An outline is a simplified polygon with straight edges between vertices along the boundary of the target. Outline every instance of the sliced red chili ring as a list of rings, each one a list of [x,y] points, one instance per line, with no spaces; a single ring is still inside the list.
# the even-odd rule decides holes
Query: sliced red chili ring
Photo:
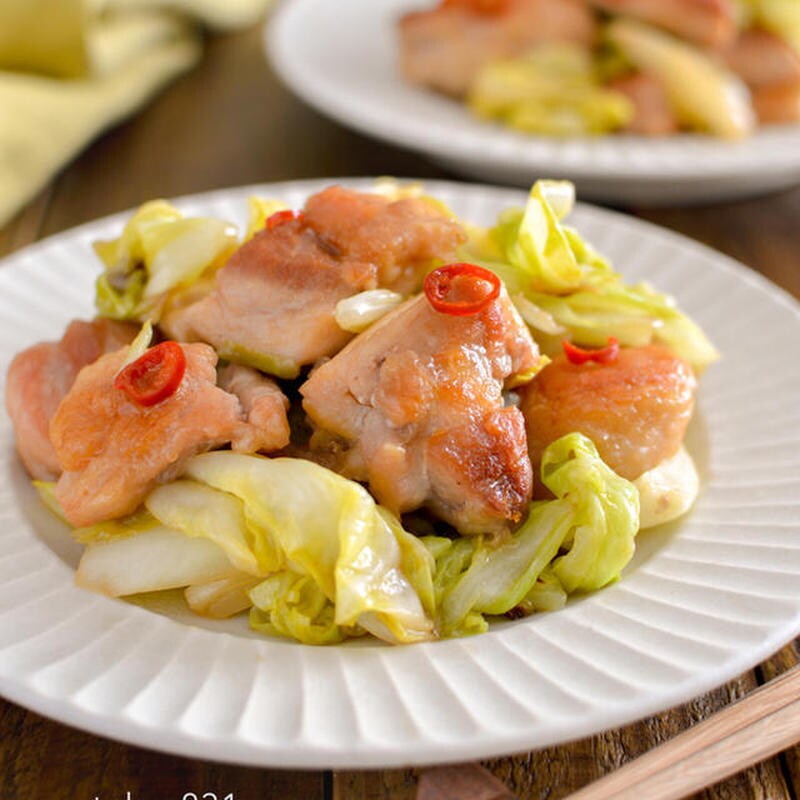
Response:
[[[265,222],[265,227],[267,230],[271,230],[280,225],[293,220],[302,219],[303,215],[301,211],[286,209],[274,213],[267,218]]]
[[[453,263],[435,269],[426,276],[423,287],[425,295],[431,305],[437,312],[457,316],[467,316],[479,313],[499,296],[501,285],[499,277],[491,271],[477,265],[466,263]]]
[[[617,358],[619,354],[619,343],[617,339],[613,337],[608,337],[607,344],[603,349],[585,349],[575,345],[567,340],[562,340],[562,346],[567,358],[572,364],[581,365],[591,361],[596,363],[605,364],[613,363]]]
[[[183,348],[175,341],[166,341],[147,350],[143,355],[120,370],[114,381],[114,387],[126,393],[131,400],[143,407],[149,407],[157,404],[174,394],[183,379],[186,367],[186,357]]]
[[[442,8],[459,8],[481,14],[490,15],[498,15],[504,13],[508,10],[510,4],[509,0],[443,0]]]

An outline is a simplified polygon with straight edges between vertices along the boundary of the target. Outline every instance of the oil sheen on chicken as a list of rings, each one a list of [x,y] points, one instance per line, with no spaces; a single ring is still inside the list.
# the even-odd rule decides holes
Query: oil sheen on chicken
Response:
[[[622,477],[633,480],[678,452],[693,410],[696,381],[690,366],[666,347],[652,345],[643,347],[622,349],[617,360],[609,364],[574,364],[559,355],[527,385],[519,389],[522,411],[525,417],[531,461],[537,470],[544,450],[553,441],[573,431],[581,432],[593,441],[604,461]]]
[[[63,471],[56,486],[56,497],[67,519],[75,526],[86,526],[133,512],[154,485],[174,479],[191,456],[233,441],[246,451],[248,443],[263,441],[247,430],[248,419],[239,398],[217,386],[216,353],[206,344],[182,344],[187,360],[185,375],[175,393],[156,405],[144,408],[114,386],[114,378],[127,357],[127,348],[105,355],[82,370],[56,412],[50,425],[50,438]],[[278,436],[272,443],[287,443]],[[283,429],[288,433],[284,414]]]
[[[504,290],[499,298],[475,315],[458,317],[434,311],[424,295],[411,299],[356,338],[342,352],[315,370],[301,388],[304,408],[317,429],[314,440],[318,447],[340,448],[337,467],[349,477],[366,481],[379,502],[398,514],[425,506],[465,534],[503,533],[522,517],[532,492],[532,476],[522,415],[515,407],[504,407],[503,387],[517,375],[533,370],[538,361],[538,350]]]
[[[167,317],[161,323],[170,336],[180,341],[202,341],[212,344],[221,356],[284,377],[294,377],[301,366],[338,352],[353,335],[338,326],[333,315],[338,301],[365,290],[382,287],[404,292],[416,290],[433,261],[450,259],[465,236],[459,224],[434,205],[418,197],[392,201],[384,197],[333,187],[309,198],[303,217],[263,230],[241,247],[218,273],[214,291],[202,300]]]

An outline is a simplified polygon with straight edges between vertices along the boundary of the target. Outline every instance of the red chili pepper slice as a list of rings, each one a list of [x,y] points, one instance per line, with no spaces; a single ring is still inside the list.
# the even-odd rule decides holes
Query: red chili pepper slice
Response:
[[[115,377],[114,387],[124,392],[137,404],[144,407],[153,406],[174,394],[183,379],[186,367],[186,358],[183,348],[175,341],[166,341],[151,348],[134,361],[125,366]]]
[[[290,221],[295,220],[302,219],[303,215],[301,211],[286,209],[274,213],[265,220],[265,227],[267,230],[271,230],[278,226]]]
[[[509,0],[443,0],[441,8],[459,8],[481,14],[490,15],[499,15],[505,13],[508,9],[510,4]]]
[[[562,344],[566,357],[572,364],[581,365],[591,361],[602,364],[606,364],[613,363],[617,358],[619,354],[619,343],[617,339],[613,337],[609,337],[606,346],[601,349],[588,350],[577,346],[566,340],[562,340]]]
[[[424,292],[431,306],[438,312],[456,316],[467,316],[476,314],[484,309],[499,296],[501,285],[499,277],[492,272],[477,265],[466,263],[453,263],[435,269],[426,276],[423,287]]]

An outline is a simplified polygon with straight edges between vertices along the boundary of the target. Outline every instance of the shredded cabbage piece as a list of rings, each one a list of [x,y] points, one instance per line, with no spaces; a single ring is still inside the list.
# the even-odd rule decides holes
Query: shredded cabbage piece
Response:
[[[182,532],[189,537],[200,536],[210,539],[223,549],[233,565],[243,572],[257,576],[264,575],[280,566],[277,559],[263,563],[255,555],[253,544],[256,533],[249,527],[242,502],[236,497],[213,489],[201,483],[187,480],[177,480],[154,489],[145,500],[145,507],[163,525]]]
[[[565,137],[607,133],[621,128],[632,119],[634,112],[631,102],[622,94],[601,85],[590,55],[580,47],[563,43],[540,46],[523,57],[491,62],[480,69],[469,90],[467,101],[470,108],[479,117],[498,120],[513,128],[530,133]]]
[[[618,17],[606,27],[605,35],[640,71],[654,75],[661,84],[678,119],[695,130],[706,131],[723,138],[739,139],[751,133],[755,127],[756,121],[748,89],[739,76],[724,68],[712,55],[696,46],[632,18]]]
[[[250,625],[254,630],[295,639],[308,644],[318,645],[338,643],[355,634],[355,630],[347,630],[335,622],[335,606],[311,576],[287,570],[269,577],[250,590],[248,594],[253,605],[250,612]]]
[[[565,606],[568,596],[566,591],[550,567],[546,567],[541,573],[531,589],[517,607],[526,614],[539,613],[557,610]]]
[[[405,298],[401,294],[385,289],[374,289],[365,291],[343,299],[337,303],[334,316],[339,327],[349,332],[360,333],[402,303]]]
[[[292,606],[291,598],[280,599],[276,586],[288,589],[314,612],[309,621],[325,611],[318,592],[334,605],[333,622],[337,627],[363,626],[396,642],[410,642],[434,638],[433,624],[424,607],[431,604],[433,562],[423,544],[402,529],[399,522],[377,505],[370,495],[358,484],[309,461],[287,458],[272,459],[220,451],[198,455],[188,463],[187,475],[242,500],[252,520],[258,521],[257,537],[268,537],[283,555],[286,567],[268,578],[270,588],[252,595],[261,614],[276,613],[271,622],[278,629],[288,629],[285,602]],[[292,575],[278,583],[276,575]],[[316,636],[311,630],[307,632],[308,642]],[[295,578],[307,579],[300,585]]]
[[[697,324],[677,308],[674,299],[643,283],[632,285],[626,284],[607,259],[600,254],[574,229],[562,222],[571,207],[559,182],[538,181],[532,188],[525,209],[509,209],[501,213],[495,226],[489,229],[469,228],[470,240],[464,250],[464,256],[495,272],[503,281],[523,317],[531,327],[547,336],[561,335],[583,346],[603,346],[611,335],[625,346],[640,346],[655,342],[667,345],[699,371],[718,359],[719,353]]]
[[[437,623],[442,636],[467,635],[485,627],[484,615],[502,615],[515,608],[558,607],[568,593],[598,589],[617,578],[632,556],[639,523],[639,495],[633,484],[614,473],[600,458],[593,443],[582,434],[572,433],[551,444],[544,452],[541,478],[557,499],[532,503],[526,520],[508,541],[497,543],[488,537],[457,540],[449,545],[436,539],[425,541],[437,560],[434,584],[439,606]],[[536,589],[536,584],[542,575],[548,592],[546,600],[543,589]]]
[[[94,242],[94,249],[106,268],[96,281],[96,307],[101,315],[115,319],[157,322],[167,294],[177,289],[188,287],[205,275],[212,273],[223,263],[238,245],[237,229],[229,223],[219,219],[185,217],[173,206],[161,199],[143,204],[126,224],[121,235],[114,240]]]
[[[543,483],[559,498],[567,500],[572,508],[571,539],[567,553],[558,557],[553,563],[553,572],[567,593],[596,590],[615,580],[634,553],[634,539],[639,527],[639,495],[635,485],[618,475],[603,462],[591,440],[581,434],[573,433],[561,438],[546,448],[543,455],[541,469]]]
[[[739,0],[749,7],[752,22],[763,27],[786,40],[800,53],[800,5],[794,0]]]

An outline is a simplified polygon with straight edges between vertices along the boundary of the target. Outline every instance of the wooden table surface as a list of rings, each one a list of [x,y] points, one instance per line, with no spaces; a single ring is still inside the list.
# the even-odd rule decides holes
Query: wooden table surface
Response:
[[[416,155],[366,139],[327,120],[294,98],[279,83],[263,59],[258,30],[208,40],[206,59],[195,71],[175,83],[139,115],[97,140],[4,229],[0,230],[0,255],[8,254],[40,238],[158,196],[170,196],[248,183],[308,177],[383,175],[456,178]],[[5,800],[189,800],[284,798],[355,800],[409,800],[415,796],[418,772],[413,769],[369,772],[306,772],[254,769],[175,757],[121,744],[63,726],[0,699],[0,799]],[[800,660],[797,641],[754,670],[687,704],[626,727],[567,745],[483,762],[521,798],[557,800],[718,710]],[[631,213],[674,229],[741,260],[796,296],[800,296],[800,188],[754,200],[687,209],[625,209]],[[795,748],[696,796],[710,800],[787,800],[800,796],[800,748]]]

